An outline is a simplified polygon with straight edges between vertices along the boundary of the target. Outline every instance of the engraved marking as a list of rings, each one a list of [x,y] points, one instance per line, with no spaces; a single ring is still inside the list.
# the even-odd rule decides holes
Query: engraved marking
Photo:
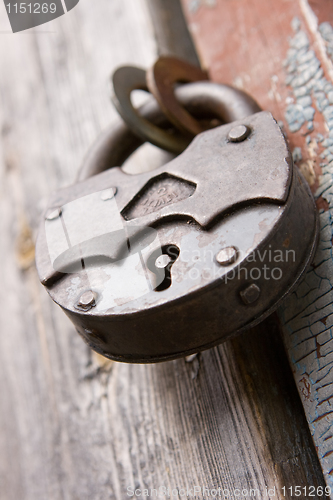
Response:
[[[196,188],[195,185],[185,180],[168,175],[163,174],[163,175],[153,178],[129,204],[125,208],[122,213],[123,217],[127,220],[138,218],[149,214],[155,212],[164,207],[183,200],[192,196]]]

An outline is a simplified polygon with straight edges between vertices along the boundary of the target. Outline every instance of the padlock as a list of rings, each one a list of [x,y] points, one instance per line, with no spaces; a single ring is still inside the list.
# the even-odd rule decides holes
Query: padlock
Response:
[[[36,259],[39,276],[52,298],[67,314],[84,340],[97,352],[113,360],[137,363],[157,362],[184,356],[212,347],[258,323],[273,311],[298,282],[310,264],[315,250],[318,233],[318,222],[313,198],[306,182],[294,166],[288,146],[279,126],[269,112],[260,111],[254,101],[243,93],[229,87],[205,82],[184,85],[176,90],[177,98],[193,113],[200,114],[205,106],[220,110],[220,117],[235,120],[198,134],[183,153],[168,163],[152,171],[135,175],[126,174],[119,166],[141,142],[121,121],[111,128],[93,148],[79,174],[80,182],[55,194],[43,216],[36,247]],[[156,104],[151,101],[140,110],[146,118],[165,128],[168,123]]]

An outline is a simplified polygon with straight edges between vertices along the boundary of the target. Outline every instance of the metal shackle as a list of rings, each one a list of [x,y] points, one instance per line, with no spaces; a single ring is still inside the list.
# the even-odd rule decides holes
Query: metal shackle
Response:
[[[89,151],[78,173],[77,181],[82,181],[90,177],[113,167],[121,166],[132,153],[148,139],[139,136],[137,132],[142,122],[149,122],[156,135],[150,141],[156,145],[160,145],[158,140],[162,132],[164,138],[163,143],[168,140],[170,147],[165,149],[176,151],[180,153],[184,150],[190,141],[178,133],[171,133],[166,130],[171,128],[170,123],[163,113],[153,97],[149,96],[147,100],[136,112],[133,108],[133,117],[136,121],[136,126],[131,128],[119,117],[109,128],[104,131]],[[214,83],[209,81],[184,84],[175,89],[176,98],[190,113],[198,118],[205,117],[215,117],[226,123],[243,119],[262,110],[254,99],[243,91],[228,85]]]

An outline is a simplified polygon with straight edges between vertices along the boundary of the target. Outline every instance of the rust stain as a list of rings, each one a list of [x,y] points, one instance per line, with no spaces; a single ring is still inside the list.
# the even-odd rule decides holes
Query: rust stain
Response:
[[[34,264],[35,256],[35,247],[32,235],[32,231],[29,225],[24,216],[21,216],[19,223],[19,233],[17,237],[16,244],[16,260],[18,265],[21,270],[26,270],[30,268]]]
[[[303,377],[300,381],[300,391],[306,401],[310,399],[311,391],[311,385],[309,380],[305,377]]]
[[[299,169],[305,178],[309,185],[309,186],[314,187],[316,184],[317,177],[316,172],[317,153],[318,147],[317,141],[313,138],[309,143],[307,147],[307,154],[309,158],[300,164]]]
[[[290,242],[290,238],[288,237],[284,240],[283,245],[284,248],[289,248]]]
[[[316,205],[318,210],[324,210],[325,212],[329,210],[329,204],[326,199],[321,196],[316,199]],[[332,246],[333,244],[333,239],[332,241]]]
[[[326,317],[321,319],[320,321],[326,326],[327,320],[328,317],[326,315]],[[332,238],[333,240],[333,237]]]
[[[314,186],[316,181],[316,176],[314,168],[315,162],[311,159],[309,159],[302,163],[299,168],[300,171],[310,186]]]

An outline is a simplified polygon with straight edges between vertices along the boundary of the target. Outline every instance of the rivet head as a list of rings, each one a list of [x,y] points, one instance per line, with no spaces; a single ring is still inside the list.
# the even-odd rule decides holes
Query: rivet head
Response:
[[[77,303],[77,307],[81,309],[87,310],[94,306],[95,304],[95,294],[90,290],[86,290],[80,297]]]
[[[250,133],[250,129],[245,125],[240,125],[233,127],[229,132],[228,137],[231,142],[240,142],[246,139]]]
[[[113,198],[117,192],[117,188],[116,187],[112,187],[112,188],[104,190],[101,194],[101,198],[104,202],[105,201],[109,200]]]
[[[49,211],[46,216],[46,220],[51,221],[56,219],[60,216],[62,212],[62,208],[60,207],[56,208],[54,208]]]
[[[251,304],[257,301],[259,298],[261,290],[260,289],[256,284],[252,284],[248,286],[245,289],[239,293],[244,303],[247,305]]]
[[[171,258],[170,256],[166,254],[163,254],[156,258],[155,264],[156,268],[162,269],[166,268],[169,263],[171,262]]]
[[[223,266],[227,266],[233,263],[237,260],[238,256],[238,252],[237,248],[233,246],[229,246],[222,249],[217,253],[216,258],[217,263]]]

